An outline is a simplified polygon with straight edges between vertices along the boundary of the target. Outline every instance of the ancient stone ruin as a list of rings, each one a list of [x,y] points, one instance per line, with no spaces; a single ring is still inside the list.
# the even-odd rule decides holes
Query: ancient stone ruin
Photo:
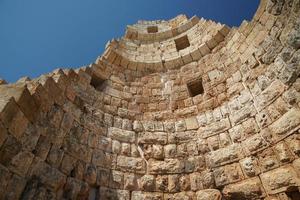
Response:
[[[140,21],[136,24],[128,27],[124,38],[109,41],[104,54],[91,65],[74,70],[59,69],[35,79],[23,78],[12,85],[0,80],[0,199],[12,200],[19,199],[27,200],[70,199],[133,200],[206,200],[237,199],[300,200],[300,174],[300,26],[300,0],[262,0],[252,22],[244,21],[239,28],[230,28],[225,25],[196,17],[188,18],[182,15],[168,21]]]

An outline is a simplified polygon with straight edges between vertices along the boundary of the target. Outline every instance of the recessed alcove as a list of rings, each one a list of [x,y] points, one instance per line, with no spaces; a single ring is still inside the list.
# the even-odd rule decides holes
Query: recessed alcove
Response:
[[[157,33],[158,31],[158,27],[156,26],[148,26],[147,28],[147,32],[150,33]]]
[[[204,92],[203,84],[202,83],[202,79],[200,78],[193,80],[187,83],[187,87],[190,95],[190,97],[194,97],[200,94],[203,94]]]
[[[103,89],[105,80],[97,76],[93,75],[91,79],[91,82],[90,83],[96,90],[101,91]]]
[[[175,43],[177,51],[179,51],[186,48],[190,46],[190,43],[188,38],[187,35],[185,35],[179,38],[175,39]]]

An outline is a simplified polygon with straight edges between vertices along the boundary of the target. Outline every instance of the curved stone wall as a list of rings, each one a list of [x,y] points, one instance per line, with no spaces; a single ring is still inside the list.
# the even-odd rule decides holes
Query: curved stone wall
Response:
[[[189,19],[181,15],[169,21],[143,21],[128,27],[125,37],[111,42],[107,45],[105,53],[89,66],[73,70],[60,69],[32,80],[26,77],[11,85],[0,79],[0,199],[75,199],[174,200],[267,199],[299,199],[300,175],[300,139],[299,135],[300,117],[300,24],[300,1],[262,0],[253,20],[231,30],[226,26],[194,17]],[[152,33],[146,33],[149,25]]]

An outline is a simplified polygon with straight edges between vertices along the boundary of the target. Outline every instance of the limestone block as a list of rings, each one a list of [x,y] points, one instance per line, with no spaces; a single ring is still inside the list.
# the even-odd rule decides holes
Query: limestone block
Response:
[[[164,157],[163,153],[163,149],[164,149],[162,145],[153,145],[152,148],[153,158],[158,159],[163,159]]]
[[[294,169],[290,166],[286,165],[286,166],[281,167],[265,173],[261,174],[260,177],[264,186],[265,189],[268,194],[275,194],[277,193],[286,191],[289,187],[295,186],[299,187],[300,183],[300,180],[297,174]]]
[[[187,130],[191,130],[198,129],[199,126],[198,123],[197,119],[195,117],[191,118],[185,119],[185,123],[186,123]]]
[[[72,199],[76,199],[80,191],[82,186],[85,183],[81,181],[71,177],[68,177],[66,182],[65,189],[67,191],[65,197],[68,198]]]
[[[47,77],[43,75],[43,76],[38,79],[38,81],[44,88],[49,95],[58,105],[62,105],[64,102],[64,98],[62,90],[61,90],[52,78]]]
[[[121,155],[130,156],[131,152],[131,145],[128,143],[122,143],[121,146]]]
[[[152,159],[150,159],[148,165],[149,173],[152,174],[167,174],[182,173],[184,170],[184,161],[176,159],[166,159],[163,161],[156,160]]]
[[[169,194],[166,196],[165,194],[164,199],[171,200],[171,199],[178,200],[184,200],[195,199],[196,197],[195,198],[195,193],[190,191],[184,191],[186,192],[181,192],[173,194]]]
[[[14,99],[12,98],[7,99],[1,98],[0,101],[0,118],[3,123],[3,124],[5,127],[9,127],[15,115],[18,111],[19,110],[17,105]]]
[[[193,172],[195,173],[191,173],[190,176],[190,183],[191,187],[190,185],[192,191],[197,191],[201,189],[202,189],[202,185],[201,176],[199,172]]]
[[[166,132],[174,132],[175,130],[175,126],[174,122],[164,122],[164,127]]]
[[[249,138],[242,142],[242,146],[245,151],[245,154],[248,155],[254,154],[259,151],[265,148],[270,145],[271,140],[271,136],[267,129],[262,131],[261,132],[250,137]]]
[[[26,174],[33,160],[34,156],[33,154],[29,152],[24,151],[19,153],[14,157],[13,157],[10,164],[8,168],[13,172],[19,175],[24,177]]]
[[[143,191],[148,191],[146,192],[154,191],[155,187],[155,177],[152,175],[145,175],[141,177],[138,181],[139,189]]]
[[[117,169],[118,169],[122,171],[132,172],[139,173],[145,173],[146,167],[145,161],[141,158],[128,157],[124,156],[118,156],[117,159]]]
[[[203,156],[197,156],[193,157],[190,157],[185,160],[185,171],[186,173],[190,173],[196,171],[202,171],[206,166],[205,161],[205,157]]]
[[[211,151],[212,151],[216,150],[220,148],[219,139],[219,135],[215,135],[213,136],[212,136],[208,138],[207,139],[207,143]]]
[[[198,50],[200,49],[195,49],[195,50],[191,52],[191,54],[193,61],[198,61],[202,56],[200,51]]]
[[[123,188],[124,182],[124,173],[119,171],[112,170],[110,175],[109,186],[111,188],[119,189]]]
[[[179,175],[168,175],[168,191],[171,192],[178,192],[179,190],[179,185],[178,183],[179,179]]]
[[[9,129],[8,129],[11,134],[17,138],[20,138],[23,134],[26,129],[29,122],[28,120],[23,113],[18,108],[18,110],[15,114],[15,115],[10,124]]]
[[[152,200],[163,200],[163,193],[153,192],[147,192],[137,191],[133,191],[131,194],[131,200],[139,200],[143,199]]]
[[[286,139],[286,143],[289,147],[290,149],[293,153],[295,155],[299,156],[300,152],[300,138],[298,138],[298,134],[293,134],[295,135],[292,135]]]
[[[160,175],[156,177],[155,184],[156,191],[167,192],[168,186],[168,176],[163,176],[165,175],[160,176]]]
[[[111,172],[111,170],[109,169],[101,168],[97,168],[97,185],[101,185],[103,187],[109,187]]]
[[[186,129],[186,125],[185,121],[181,120],[182,121],[176,121],[175,124],[175,129],[177,132],[181,131],[185,131]]]
[[[97,170],[95,165],[89,164],[88,164],[85,169],[84,176],[84,181],[90,185],[95,185],[97,180]]]
[[[215,189],[208,189],[204,190],[200,190],[197,192],[196,193],[196,199],[199,200],[221,200],[222,196],[220,191]]]
[[[196,131],[187,131],[183,132],[179,132],[169,133],[168,136],[168,143],[175,143],[180,144],[178,143],[188,142],[194,140],[199,137]]]
[[[286,113],[279,119],[269,126],[270,131],[277,137],[282,137],[291,132],[299,126],[300,122],[300,112],[298,109],[294,108],[291,109],[291,110]]]
[[[115,154],[119,154],[121,151],[121,143],[117,140],[113,140],[112,143],[112,152]]]
[[[255,115],[256,111],[255,107],[251,105],[247,106],[246,106],[237,111],[230,115],[230,120],[233,125],[235,125]]]
[[[166,132],[145,132],[143,133],[139,133],[138,136],[138,143],[141,144],[167,144],[167,136],[168,136]]]
[[[124,174],[124,189],[129,190],[135,190],[139,189],[136,187],[138,187],[137,176],[134,174],[126,174],[128,173]]]
[[[130,200],[130,192],[126,190],[113,189],[102,187],[100,187],[99,195],[99,199],[115,199]]]
[[[108,137],[112,138],[113,139],[118,140],[122,142],[134,143],[135,141],[135,132],[131,131],[124,130],[112,127],[111,126],[108,130]]]
[[[53,167],[58,168],[60,165],[63,158],[64,152],[63,150],[54,146],[52,146],[47,157],[47,162]]]
[[[228,118],[226,118],[219,121],[213,122],[203,127],[201,127],[198,129],[198,133],[200,134],[202,138],[206,138],[217,134],[225,131],[229,129],[230,127],[231,126]]]
[[[151,121],[143,121],[144,130],[146,131],[153,132],[155,130],[154,123]]]
[[[6,139],[8,135],[7,136],[7,131],[5,127],[4,126],[0,120],[0,148]]]
[[[283,142],[279,142],[281,143],[278,143],[274,146],[274,150],[277,155],[278,158],[281,163],[286,163],[292,161],[294,158],[292,154],[288,148],[288,146]]]
[[[135,132],[139,132],[143,131],[143,126],[141,122],[139,121],[134,121],[133,125],[133,129]]]
[[[176,144],[167,144],[169,145],[165,145],[164,148],[164,156],[167,158],[172,158],[176,157],[177,154],[176,151],[177,153],[176,148]]]
[[[214,169],[213,172],[215,180],[216,186],[218,187],[223,186],[228,184],[237,182],[243,180],[244,177],[241,169],[238,163],[233,163],[235,164],[228,165],[218,168]]]
[[[0,163],[5,166],[8,166],[12,159],[14,157],[20,152],[22,147],[20,142],[18,141],[13,137],[9,135],[5,142],[0,150]]]
[[[285,86],[281,81],[277,80],[275,80],[256,98],[256,102],[257,108],[258,110],[262,110],[265,107],[271,103],[278,97],[283,93],[286,87]]]
[[[210,152],[207,156],[207,159],[210,167],[216,167],[238,160],[242,157],[242,154],[240,146],[236,144],[234,144],[224,148],[214,151]]]
[[[65,144],[66,151],[68,152],[68,153],[76,158],[80,159],[87,162],[87,163],[91,161],[92,153],[91,149],[86,147],[86,146],[81,144],[69,141]]]
[[[30,171],[30,175],[39,177],[40,181],[48,187],[53,190],[56,191],[63,186],[66,180],[66,176],[56,169],[51,167],[41,160],[35,159],[33,162],[32,168]]]
[[[100,142],[98,144],[97,141],[96,142],[96,146],[92,146],[95,147],[96,147],[107,152],[111,152],[112,150],[112,139],[107,137],[101,136],[97,137],[91,139],[95,140],[97,140]]]
[[[2,99],[8,99],[8,97],[12,97],[16,100],[15,101],[19,106],[22,112],[23,112],[27,119],[29,119],[32,123],[36,118],[39,105],[31,95],[26,87],[22,84],[16,84],[14,85],[0,85],[0,91]]]
[[[105,152],[101,150],[95,149],[92,155],[92,164],[93,164],[97,166],[104,167],[110,167],[112,163],[112,157],[109,153],[105,153]]]
[[[154,122],[154,125],[155,131],[162,132],[164,131],[164,127],[162,122]]]
[[[20,199],[23,191],[26,185],[26,179],[16,175],[13,175],[9,180],[6,189],[4,196],[5,195],[4,199]]]
[[[252,177],[258,175],[260,173],[260,169],[259,167],[257,158],[253,157],[247,157],[241,160],[240,161],[241,167],[244,173],[247,177]]]
[[[290,89],[283,93],[282,97],[284,101],[291,105],[296,104],[300,101],[300,93],[295,90],[294,88],[290,88]]]
[[[225,199],[259,199],[265,196],[265,193],[259,178],[255,177],[255,178],[245,180],[238,183],[232,184],[230,185],[226,185],[222,192],[224,196]]]

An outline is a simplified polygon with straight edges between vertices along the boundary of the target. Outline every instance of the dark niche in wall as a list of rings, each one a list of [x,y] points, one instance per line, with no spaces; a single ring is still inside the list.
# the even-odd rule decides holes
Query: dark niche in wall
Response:
[[[194,97],[200,94],[203,94],[204,92],[203,84],[202,83],[202,79],[200,78],[196,79],[195,79],[187,83],[187,87],[190,95],[192,97]]]
[[[150,33],[157,33],[158,31],[158,27],[156,26],[148,26],[147,28],[147,32]]]
[[[91,82],[90,83],[96,90],[101,91],[103,89],[105,80],[97,76],[93,75],[91,79]]]
[[[188,38],[187,35],[185,35],[181,37],[176,39],[175,40],[176,47],[177,51],[179,51],[186,48],[190,46],[190,43]]]

